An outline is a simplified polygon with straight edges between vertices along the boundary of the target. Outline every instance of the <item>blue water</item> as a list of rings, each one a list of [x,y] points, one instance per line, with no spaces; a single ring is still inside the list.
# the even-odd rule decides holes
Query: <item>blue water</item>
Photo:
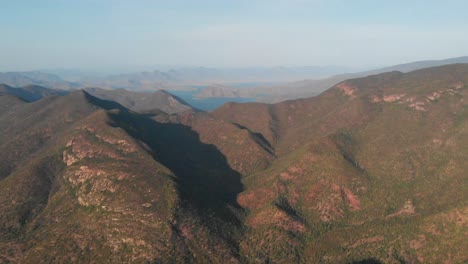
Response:
[[[190,91],[184,91],[168,90],[168,92],[180,98],[192,106],[198,109],[206,111],[211,111],[215,109],[228,102],[237,102],[241,103],[250,102],[254,102],[256,98],[205,98],[201,99],[197,98],[194,98],[194,95],[198,93],[202,89],[206,86],[193,86],[194,90]]]

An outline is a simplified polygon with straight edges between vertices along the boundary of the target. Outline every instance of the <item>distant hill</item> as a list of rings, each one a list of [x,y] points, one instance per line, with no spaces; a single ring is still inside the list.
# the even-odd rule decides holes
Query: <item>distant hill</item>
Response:
[[[230,87],[226,85],[208,85],[207,87],[202,89],[200,92],[195,95],[198,98],[232,98],[243,97],[241,89],[237,88]]]
[[[84,78],[79,81],[84,85],[92,87],[134,89],[143,90],[166,89],[178,90],[189,89],[193,85],[206,85],[220,83],[270,83],[285,82],[307,78],[318,78],[348,71],[349,68],[328,66],[329,67],[283,67],[261,68],[228,68],[224,69],[220,68],[192,67],[173,69],[166,71],[156,71],[122,74],[111,75],[104,77]]]
[[[19,87],[15,88],[4,84],[0,84],[0,94],[7,94],[15,96],[29,102],[36,101],[45,97],[54,95],[59,96],[65,95],[69,93],[69,91],[63,90],[51,89],[36,85],[28,85],[23,87]]]
[[[170,114],[192,110],[192,107],[181,99],[163,90],[159,90],[155,92],[135,92],[122,89],[112,90],[107,90],[99,88],[86,88],[85,91],[101,99],[110,100],[117,102],[130,109],[139,112],[150,112],[157,109]]]
[[[381,73],[393,71],[408,72],[425,68],[433,67],[452,64],[463,63],[468,63],[468,56],[464,56],[462,57],[445,59],[441,60],[429,60],[413,62],[387,67],[375,70],[367,71],[363,73],[368,75]]]
[[[37,71],[30,71],[28,72],[8,72],[0,73],[0,83],[8,85],[14,87],[21,87],[31,85],[36,85],[43,86],[49,88],[66,90],[78,88],[80,87],[80,84],[66,81],[55,75],[41,72]]]
[[[156,113],[158,110],[170,114],[193,110],[193,108],[181,99],[165,91],[161,90],[154,92],[134,92],[121,89],[113,90],[107,90],[99,88],[86,88],[85,91],[99,98],[117,102],[130,109],[139,112]],[[0,84],[0,95],[4,94],[4,95],[8,94],[29,102],[37,101],[45,97],[52,96],[63,96],[68,94],[72,91],[64,90],[51,89],[36,85],[30,85],[15,88],[4,84]]]

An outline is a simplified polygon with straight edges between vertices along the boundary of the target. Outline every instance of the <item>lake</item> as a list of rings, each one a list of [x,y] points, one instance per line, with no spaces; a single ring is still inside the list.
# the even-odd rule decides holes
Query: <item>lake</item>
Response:
[[[188,91],[167,90],[168,92],[180,98],[192,106],[198,109],[206,111],[211,111],[215,109],[228,102],[235,102],[242,103],[251,102],[255,102],[255,98],[195,98],[194,96],[201,90],[206,86],[193,86],[194,90]]]

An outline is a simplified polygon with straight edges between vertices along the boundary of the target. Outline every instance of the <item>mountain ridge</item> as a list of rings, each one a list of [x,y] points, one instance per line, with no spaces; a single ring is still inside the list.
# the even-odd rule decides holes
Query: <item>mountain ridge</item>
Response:
[[[187,111],[196,111],[190,105],[178,97],[169,93],[168,91],[160,90],[152,93],[144,92],[134,92],[123,90],[107,90],[99,88],[86,88],[82,90],[99,98],[115,101],[134,111],[140,112],[157,113],[159,112],[172,114]],[[49,96],[64,96],[80,90],[60,90],[47,88],[36,85],[29,85],[22,87],[12,87],[4,84],[0,84],[0,94],[6,94],[15,96],[29,102],[33,102]]]
[[[323,79],[306,79],[287,84],[282,84],[273,86],[259,87],[248,89],[241,89],[229,87],[223,87],[209,86],[207,91],[203,91],[198,94],[201,96],[205,96],[214,95],[223,97],[225,93],[227,98],[233,96],[249,98],[257,98],[257,100],[261,102],[272,103],[295,99],[305,98],[317,95],[331,87],[347,79],[357,78],[391,71],[395,71],[407,72],[419,69],[444,65],[459,63],[468,63],[468,56],[464,56],[462,57],[439,60],[420,61],[396,65],[373,70],[355,73],[348,73],[331,76]]]
[[[84,90],[97,97],[104,99],[112,100],[120,103],[128,108],[138,112],[142,112],[153,111],[154,109],[158,109],[170,114],[193,110],[193,108],[187,103],[178,97],[164,90],[159,90],[151,93],[145,92],[133,92],[122,89],[114,90],[107,90],[99,88],[86,88]]]
[[[46,262],[72,261],[82,263],[96,261],[133,262],[256,263],[260,262],[285,263],[386,263],[463,262],[467,222],[466,161],[468,145],[468,64],[455,64],[418,70],[407,73],[390,72],[342,81],[316,97],[286,101],[274,104],[254,103],[228,103],[212,112],[189,111],[180,113],[151,115],[134,112],[117,103],[99,99],[82,90],[63,96],[47,97],[35,102],[20,102],[0,115],[0,191],[8,195],[0,197],[0,208],[5,213],[0,216],[0,257],[1,261],[24,262],[40,259]]]

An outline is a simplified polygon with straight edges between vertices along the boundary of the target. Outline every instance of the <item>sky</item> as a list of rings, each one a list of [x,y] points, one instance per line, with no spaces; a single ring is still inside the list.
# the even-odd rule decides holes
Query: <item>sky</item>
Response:
[[[0,0],[0,71],[36,70],[41,69],[135,69],[168,65],[173,66],[240,67],[307,66],[329,66],[363,67],[384,66],[420,60],[452,58],[468,55],[468,0],[397,0],[387,1],[365,0],[125,0],[45,0],[37,1],[15,0]]]

